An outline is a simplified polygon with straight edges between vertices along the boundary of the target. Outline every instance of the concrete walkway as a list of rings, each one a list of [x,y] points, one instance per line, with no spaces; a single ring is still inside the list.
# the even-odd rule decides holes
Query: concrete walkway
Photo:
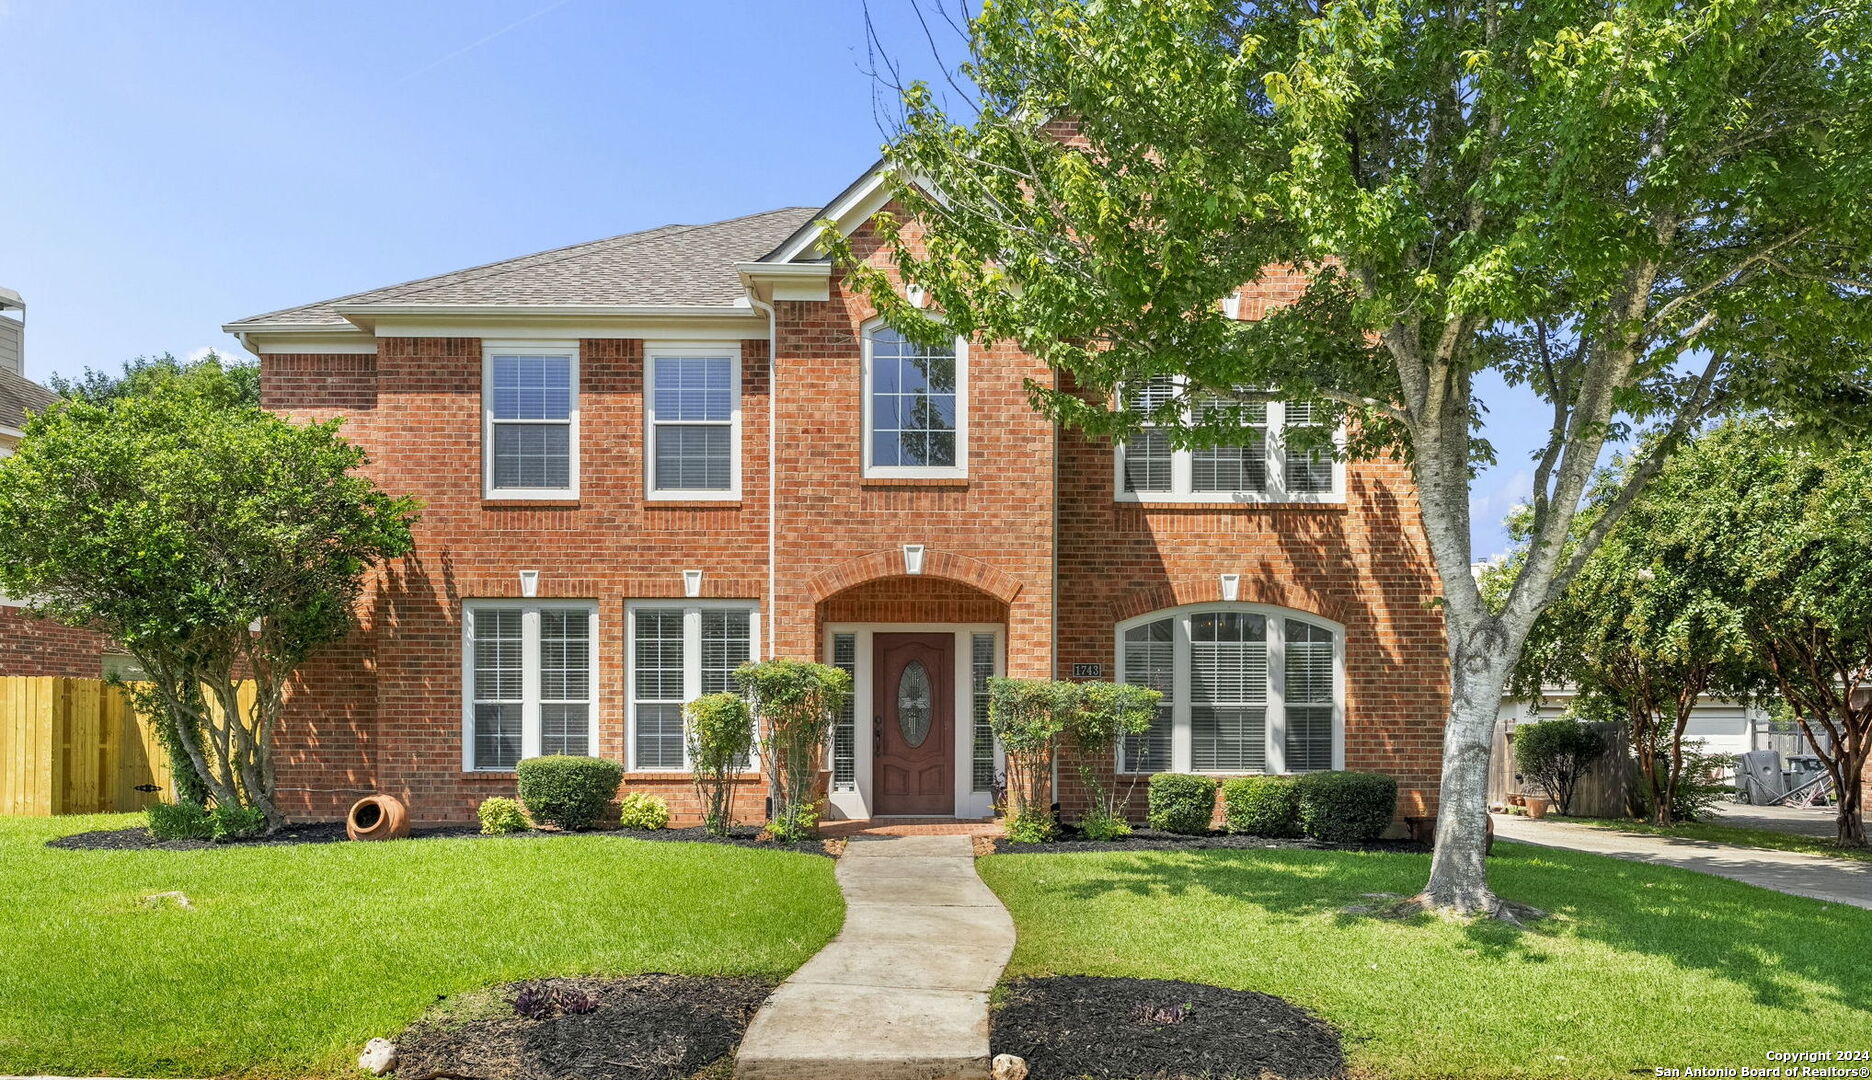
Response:
[[[976,874],[970,837],[956,835],[853,836],[835,871],[848,909],[840,934],[776,990],[750,1024],[737,1054],[736,1080],[977,1080],[990,1074],[988,997],[1012,952],[1016,934],[1009,913]]]
[[[1682,838],[1630,834],[1593,826],[1547,820],[1533,821],[1518,815],[1493,815],[1497,838],[1680,868],[1715,875],[1794,895],[1872,909],[1872,863],[1789,852],[1747,848]]]

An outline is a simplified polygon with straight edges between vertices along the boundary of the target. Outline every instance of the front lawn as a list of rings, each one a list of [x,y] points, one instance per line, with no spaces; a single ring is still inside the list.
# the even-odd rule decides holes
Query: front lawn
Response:
[[[1729,825],[1718,822],[1680,822],[1667,827],[1637,820],[1585,818],[1549,815],[1554,820],[1640,835],[1687,839],[1861,861],[1872,861],[1872,848],[1841,848],[1831,839],[1753,827]]]
[[[1652,1074],[1653,1067],[1766,1065],[1766,1051],[1864,1047],[1872,1037],[1872,911],[1801,899],[1698,873],[1502,842],[1490,862],[1492,882],[1504,896],[1557,913],[1525,930],[1494,922],[1464,924],[1423,917],[1401,922],[1344,914],[1371,892],[1410,894],[1422,887],[1429,865],[1425,855],[1274,850],[994,856],[978,862],[982,875],[1010,908],[1020,936],[1008,975],[1084,974],[1185,980],[1276,994],[1313,1011],[1343,1029],[1355,1075],[1388,1080],[1442,1077],[1610,1078]]]
[[[0,1073],[160,1076],[355,1074],[351,1061],[369,1037],[395,1033],[440,996],[509,980],[556,974],[744,974],[780,979],[809,957],[836,933],[844,914],[829,858],[708,845],[650,843],[613,836],[472,838],[192,851],[113,852],[48,850],[43,841],[59,835],[140,824],[140,814],[80,818],[0,820]],[[143,908],[140,898],[173,889],[187,893],[195,910]]]

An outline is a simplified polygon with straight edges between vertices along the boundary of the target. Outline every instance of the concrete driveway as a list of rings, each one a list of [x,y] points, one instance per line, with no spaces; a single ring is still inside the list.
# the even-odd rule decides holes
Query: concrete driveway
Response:
[[[1629,834],[1599,827],[1547,820],[1533,821],[1521,815],[1493,815],[1496,836],[1503,839],[1673,867],[1720,876],[1789,894],[1872,909],[1872,863],[1788,852],[1754,849],[1680,838]]]

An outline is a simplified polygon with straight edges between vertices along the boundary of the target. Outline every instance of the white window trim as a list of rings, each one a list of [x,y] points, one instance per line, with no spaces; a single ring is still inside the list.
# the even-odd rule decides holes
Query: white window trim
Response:
[[[581,370],[579,350],[576,344],[537,340],[484,340],[482,374],[482,475],[483,498],[490,500],[561,500],[578,498],[580,483],[580,386]],[[494,485],[494,429],[493,360],[496,355],[561,356],[570,359],[568,430],[568,486],[561,488],[501,488]],[[554,421],[497,421],[502,424],[558,423]]]
[[[508,773],[515,771],[512,767],[478,767],[475,761],[474,726],[474,626],[477,615],[484,611],[511,610],[522,612],[522,760],[541,755],[543,743],[541,720],[540,612],[550,610],[584,610],[588,613],[589,669],[589,746],[594,757],[599,754],[599,674],[600,630],[597,602],[584,600],[532,600],[493,599],[463,601],[462,609],[463,770],[467,772]]]
[[[1258,614],[1267,618],[1267,663],[1270,683],[1264,736],[1264,771],[1260,773],[1203,770],[1213,776],[1286,774],[1285,747],[1286,725],[1285,680],[1286,619],[1291,619],[1326,628],[1333,633],[1332,771],[1344,770],[1345,676],[1345,629],[1340,623],[1309,612],[1251,603],[1202,603],[1162,609],[1119,622],[1114,631],[1115,682],[1126,681],[1124,637],[1127,630],[1168,618],[1172,621],[1173,679],[1171,755],[1170,772],[1192,773],[1191,689],[1191,621],[1195,614],[1218,612]],[[1122,771],[1122,747],[1115,766],[1123,776],[1146,775]]]
[[[684,646],[683,701],[685,705],[701,696],[702,670],[702,612],[706,610],[732,610],[748,612],[750,631],[749,648],[750,660],[760,659],[760,607],[757,601],[729,599],[689,599],[668,598],[626,601],[625,653],[626,757],[629,771],[658,773],[689,770],[691,764],[686,738],[683,747],[683,765],[675,770],[662,766],[639,768],[636,758],[637,695],[636,691],[635,646],[637,611],[679,609],[684,613]],[[749,772],[758,770],[757,750],[750,755]]]
[[[644,481],[646,498],[650,500],[694,501],[739,501],[742,496],[742,355],[739,341],[725,344],[650,344],[646,346],[643,377],[645,422]],[[658,489],[655,482],[656,440],[659,422],[655,411],[654,360],[659,357],[686,357],[729,358],[731,365],[732,410],[728,426],[730,433],[730,487],[726,490],[694,489]],[[669,421],[673,424],[689,423],[700,424],[705,422]],[[720,422],[706,422],[718,426]]]
[[[862,477],[870,478],[966,478],[968,474],[968,342],[959,336],[954,339],[956,362],[956,466],[881,466],[872,464],[873,442],[872,434],[873,416],[873,332],[889,324],[878,318],[867,321],[861,329],[862,353],[861,405]]]
[[[1189,449],[1172,449],[1172,490],[1165,492],[1139,492],[1126,490],[1126,445],[1116,444],[1114,455],[1114,498],[1116,502],[1134,503],[1340,504],[1346,500],[1346,462],[1336,454],[1332,463],[1331,491],[1289,493],[1286,489],[1286,402],[1272,401],[1267,403],[1265,467],[1268,479],[1267,491],[1218,492],[1193,490],[1193,451]],[[1342,426],[1334,432],[1333,443],[1342,450],[1346,443],[1345,431]],[[1186,381],[1180,376],[1175,378],[1180,392]]]

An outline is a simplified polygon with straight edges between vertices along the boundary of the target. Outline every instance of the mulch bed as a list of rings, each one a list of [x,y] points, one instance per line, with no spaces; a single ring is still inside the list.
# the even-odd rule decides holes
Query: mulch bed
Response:
[[[348,838],[342,821],[291,825],[268,837],[219,843],[203,840],[158,840],[144,827],[85,832],[47,840],[46,847],[70,850],[142,851],[147,850],[182,851],[221,848],[286,846],[346,842]],[[652,841],[706,842],[828,856],[824,840],[814,840],[783,844],[761,839],[759,827],[738,826],[726,837],[712,837],[702,827],[659,830],[614,830],[573,834],[552,830],[535,830],[489,836],[470,824],[413,828],[407,840],[462,838],[501,839],[522,836],[604,835]]]
[[[287,825],[272,836],[218,843],[206,840],[159,840],[143,827],[78,833],[46,841],[46,847],[70,850],[158,850],[179,851],[242,847],[264,847],[347,842],[345,826],[341,821]],[[477,827],[464,825],[412,829],[410,839],[442,838],[480,835]]]
[[[1027,1060],[1031,1080],[1258,1080],[1268,1077],[1290,1080],[1329,1080],[1346,1074],[1340,1034],[1332,1025],[1274,996],[1186,982],[1079,976],[1020,979],[1009,983],[991,1019],[991,1052],[1017,1055]]]
[[[1090,852],[1211,849],[1372,851],[1421,854],[1431,852],[1431,846],[1406,840],[1380,840],[1364,844],[1336,844],[1304,839],[1281,839],[1215,832],[1194,835],[1174,833],[1145,828],[1136,830],[1127,838],[1094,842],[1069,829],[1053,842],[1044,844],[1018,844],[1001,837],[994,840],[994,851],[998,854],[1057,854]]]
[[[444,1005],[395,1039],[400,1057],[394,1074],[401,1080],[684,1080],[733,1054],[746,1027],[773,987],[761,979],[645,975],[621,979],[563,978],[506,985]],[[541,1019],[524,1019],[513,1006],[523,991],[595,1009],[577,1013],[554,1008]]]

